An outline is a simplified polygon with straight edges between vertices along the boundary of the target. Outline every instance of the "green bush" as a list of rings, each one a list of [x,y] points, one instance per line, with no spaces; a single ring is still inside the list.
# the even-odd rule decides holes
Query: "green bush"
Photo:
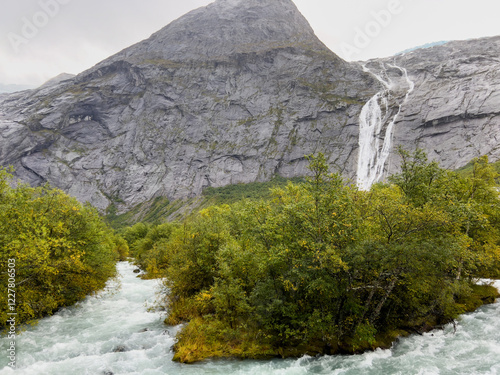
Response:
[[[140,259],[154,260],[159,274],[166,277],[170,315],[167,322],[190,321],[176,346],[179,360],[189,361],[213,355],[260,356],[256,351],[246,352],[242,347],[264,348],[262,354],[292,355],[326,353],[336,350],[355,352],[383,345],[398,332],[413,330],[450,321],[487,298],[475,297],[478,293],[473,284],[474,278],[498,271],[500,256],[500,209],[495,183],[496,175],[484,157],[475,161],[472,177],[467,178],[442,169],[434,163],[429,163],[421,151],[410,154],[401,149],[402,171],[391,178],[389,184],[377,184],[367,193],[346,184],[339,175],[329,174],[324,155],[310,158],[311,176],[304,182],[271,189],[269,199],[247,199],[233,204],[210,207],[182,225],[174,225],[162,235],[153,227],[132,245]],[[229,339],[209,327],[245,337],[245,343],[236,340],[231,351],[223,341]],[[191,354],[195,347],[204,353]],[[130,230],[136,234],[142,226]]]
[[[109,277],[115,275],[115,264],[118,257],[117,250],[126,253],[126,246],[103,222],[95,209],[88,205],[83,205],[59,190],[46,186],[35,188],[20,183],[16,188],[11,188],[9,184],[11,177],[5,170],[0,170],[0,266],[3,271],[0,274],[0,284],[5,291],[8,285],[7,264],[10,259],[15,260],[16,322],[21,323],[36,319],[52,313],[62,306],[70,305],[83,298],[90,293],[102,289]],[[7,292],[0,296],[0,319],[4,325],[7,317]]]

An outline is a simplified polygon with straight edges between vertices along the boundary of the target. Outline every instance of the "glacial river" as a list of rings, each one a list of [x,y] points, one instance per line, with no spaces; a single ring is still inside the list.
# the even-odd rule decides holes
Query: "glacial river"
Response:
[[[335,356],[265,361],[247,361],[231,360],[209,361],[193,365],[184,365],[172,362],[172,349],[176,329],[164,327],[162,313],[148,310],[155,302],[155,292],[159,290],[158,281],[138,279],[133,272],[135,266],[122,261],[118,266],[120,276],[116,280],[109,282],[106,290],[70,308],[63,309],[54,316],[41,320],[39,324],[18,336],[16,344],[18,366],[15,371],[7,366],[8,339],[0,336],[0,374],[53,375],[116,374],[158,375],[162,374],[177,375],[232,374],[249,375],[273,374],[278,375],[320,374],[421,375],[441,374],[458,375],[500,374],[500,303],[483,307],[475,313],[464,315],[459,322],[455,334],[452,325],[443,330],[400,340],[392,349],[377,351],[355,356]],[[500,281],[495,285],[500,288]]]

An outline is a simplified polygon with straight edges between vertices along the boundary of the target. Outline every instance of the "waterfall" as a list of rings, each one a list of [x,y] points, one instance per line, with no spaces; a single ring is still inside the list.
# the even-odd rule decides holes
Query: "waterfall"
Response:
[[[373,75],[382,85],[383,89],[372,97],[365,105],[362,109],[359,120],[359,147],[357,177],[357,185],[362,190],[369,190],[373,184],[381,180],[384,174],[385,166],[392,147],[392,137],[394,125],[401,111],[403,104],[405,104],[409,96],[414,89],[414,83],[409,79],[407,71],[403,68],[396,65],[387,64],[387,67],[400,70],[401,74],[404,79],[404,85],[407,86],[404,99],[397,103],[398,109],[394,116],[391,116],[391,107],[388,102],[394,99],[398,100],[397,95],[395,91],[401,86],[399,82],[394,82],[389,76],[386,66],[382,64],[382,72],[386,78],[369,70],[366,66],[363,66],[363,70]]]

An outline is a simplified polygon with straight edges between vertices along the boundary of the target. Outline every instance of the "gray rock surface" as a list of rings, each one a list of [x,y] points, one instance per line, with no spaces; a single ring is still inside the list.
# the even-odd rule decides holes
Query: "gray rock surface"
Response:
[[[451,42],[444,45],[415,51],[395,58],[398,64],[406,68],[410,77],[415,82],[415,88],[404,107],[395,128],[394,143],[403,145],[408,148],[413,147],[420,147],[428,152],[430,159],[438,161],[442,167],[453,169],[462,167],[475,157],[487,154],[493,162],[500,158],[500,36],[473,40]]]
[[[40,86],[39,89],[57,85],[58,84],[64,81],[69,80],[75,77],[75,75],[73,74],[66,73],[62,73],[58,75],[57,76],[50,79]]]
[[[0,96],[0,165],[14,165],[18,177],[32,184],[48,182],[103,210],[113,203],[121,212],[159,195],[172,199],[197,196],[205,187],[266,180],[277,174],[288,178],[307,173],[305,155],[321,151],[326,154],[332,167],[351,179],[356,177],[358,150],[359,117],[362,107],[382,86],[373,75],[363,71],[361,64],[344,62],[321,43],[291,0],[218,0],[208,6],[192,11],[141,42],[124,50],[75,77],[53,82],[34,90]],[[424,148],[445,167],[456,167],[466,164],[472,157],[487,153],[497,160],[499,84],[498,37],[476,41],[459,42],[417,51],[396,58],[397,64],[407,70],[416,87],[403,106],[395,126],[394,144]],[[380,65],[395,62],[391,59],[367,62],[371,70]],[[402,82],[400,69],[388,69],[395,82]],[[394,98],[401,97],[407,91],[394,87]],[[391,170],[398,162],[391,153],[388,164]]]
[[[219,0],[204,8],[198,9],[178,19],[146,40],[123,51],[74,78],[29,92],[16,94],[0,99],[1,165],[13,164],[19,177],[33,184],[48,182],[102,209],[114,202],[122,212],[136,204],[160,195],[175,199],[199,194],[204,187],[266,180],[277,174],[287,177],[306,174],[305,154],[324,151],[334,166],[351,177],[355,175],[358,115],[363,105],[377,90],[374,79],[357,65],[349,64],[337,57],[318,40],[291,0],[266,1],[256,0]]]

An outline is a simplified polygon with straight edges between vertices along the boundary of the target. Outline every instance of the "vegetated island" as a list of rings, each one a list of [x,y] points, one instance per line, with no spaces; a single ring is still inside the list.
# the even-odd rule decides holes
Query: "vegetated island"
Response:
[[[495,170],[486,157],[477,158],[463,174],[442,169],[419,150],[412,154],[400,149],[401,170],[385,183],[376,184],[367,192],[345,183],[339,175],[329,173],[324,156],[309,157],[311,176],[302,183],[291,183],[271,190],[271,198],[244,201],[210,207],[180,223],[166,223],[153,226],[139,223],[124,230],[123,234],[139,264],[152,277],[164,276],[169,293],[164,296],[169,313],[165,323],[171,325],[188,322],[177,337],[174,360],[189,363],[209,358],[261,358],[342,353],[358,353],[380,347],[389,347],[399,337],[423,332],[453,321],[461,314],[472,311],[484,304],[494,302],[499,293],[494,287],[475,284],[478,277],[500,277],[500,209]]]

